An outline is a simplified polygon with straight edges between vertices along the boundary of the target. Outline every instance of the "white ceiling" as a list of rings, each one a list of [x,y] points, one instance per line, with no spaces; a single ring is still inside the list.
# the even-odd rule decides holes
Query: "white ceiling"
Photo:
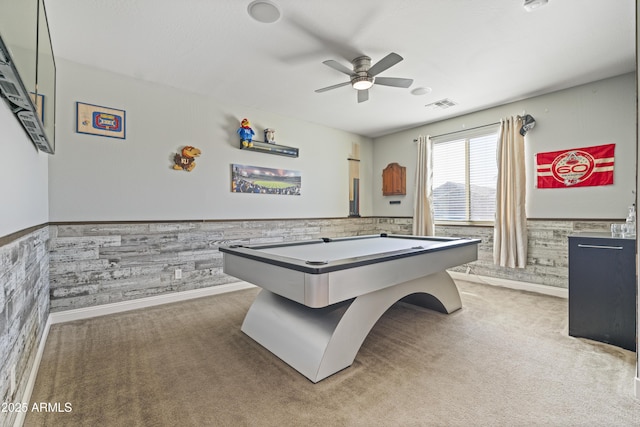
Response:
[[[635,70],[635,0],[549,0],[549,4],[532,12],[525,11],[521,0],[275,0],[283,15],[275,24],[258,23],[247,14],[248,0],[45,0],[55,56],[130,76],[211,96],[222,104],[245,105],[371,137],[625,73]],[[348,85],[322,94],[313,90],[349,80],[347,76],[321,63],[332,58],[348,66],[351,59],[366,53],[375,62],[394,51],[405,59],[379,76],[414,78],[412,87],[405,89],[374,85],[368,102],[357,104],[355,90]],[[445,110],[430,110],[424,105],[446,98],[458,104]],[[431,87],[431,93],[421,96],[411,95],[412,88]]]

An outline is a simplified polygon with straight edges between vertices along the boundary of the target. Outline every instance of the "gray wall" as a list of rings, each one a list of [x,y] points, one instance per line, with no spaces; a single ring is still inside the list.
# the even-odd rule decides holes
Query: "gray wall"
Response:
[[[48,222],[48,181],[47,176],[49,155],[37,151],[16,118],[10,111],[4,101],[0,101],[0,156],[4,161],[0,171],[0,237],[36,225]]]
[[[413,141],[420,134],[433,136],[497,122],[504,117],[526,113],[535,116],[536,126],[526,135],[527,201],[527,214],[529,218],[602,219],[622,219],[626,217],[627,209],[634,201],[633,191],[636,187],[635,171],[636,159],[636,74],[632,73],[493,108],[386,136],[375,140],[374,167],[373,212],[379,216],[412,216],[412,201],[414,188],[416,147]],[[557,189],[535,189],[535,153],[605,144],[616,143],[614,185],[606,186]],[[403,197],[384,197],[381,192],[382,184],[381,173],[385,166],[393,161],[407,167],[407,195]],[[389,200],[401,200],[401,205],[389,205]]]
[[[50,221],[165,220],[263,218],[348,217],[348,159],[354,142],[360,144],[361,162],[361,215],[372,215],[370,193],[373,149],[371,139],[311,123],[296,120],[247,107],[217,104],[214,99],[98,70],[59,59],[58,67],[57,152],[50,159],[49,169]],[[232,163],[270,168],[298,170],[302,175],[302,195],[293,197],[231,193],[231,167]],[[126,140],[75,133],[75,105],[77,101],[126,110]],[[301,149],[299,158],[290,158],[238,149],[239,138],[236,132],[243,117],[249,118],[258,140],[262,140],[263,128],[276,128],[276,142]],[[202,150],[195,169],[189,173],[172,169],[174,153],[185,145],[192,145]]]

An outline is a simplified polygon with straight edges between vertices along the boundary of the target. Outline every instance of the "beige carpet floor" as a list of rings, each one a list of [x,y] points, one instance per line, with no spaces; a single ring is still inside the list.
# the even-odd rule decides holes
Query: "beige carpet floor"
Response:
[[[239,331],[242,320],[258,290],[254,289],[53,326],[50,331],[32,397],[32,402],[70,403],[70,412],[29,412],[24,425],[29,426],[455,426],[640,426],[640,401],[634,398],[635,353],[620,348],[567,336],[567,300],[471,283],[459,282],[464,308],[450,316],[397,303],[383,316],[366,339],[352,366],[315,385]]]

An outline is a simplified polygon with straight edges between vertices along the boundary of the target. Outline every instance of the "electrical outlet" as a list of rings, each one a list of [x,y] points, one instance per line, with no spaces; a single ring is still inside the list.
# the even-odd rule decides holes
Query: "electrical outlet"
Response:
[[[180,269],[175,269],[175,279],[182,279],[182,270]]]

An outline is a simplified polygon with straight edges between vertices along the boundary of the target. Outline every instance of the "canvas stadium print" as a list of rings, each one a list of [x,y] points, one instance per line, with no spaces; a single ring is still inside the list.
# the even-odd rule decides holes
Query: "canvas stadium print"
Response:
[[[301,195],[301,176],[299,171],[295,171],[282,169],[275,169],[235,164],[232,164],[232,186],[231,191],[237,193],[273,194],[280,195]]]

